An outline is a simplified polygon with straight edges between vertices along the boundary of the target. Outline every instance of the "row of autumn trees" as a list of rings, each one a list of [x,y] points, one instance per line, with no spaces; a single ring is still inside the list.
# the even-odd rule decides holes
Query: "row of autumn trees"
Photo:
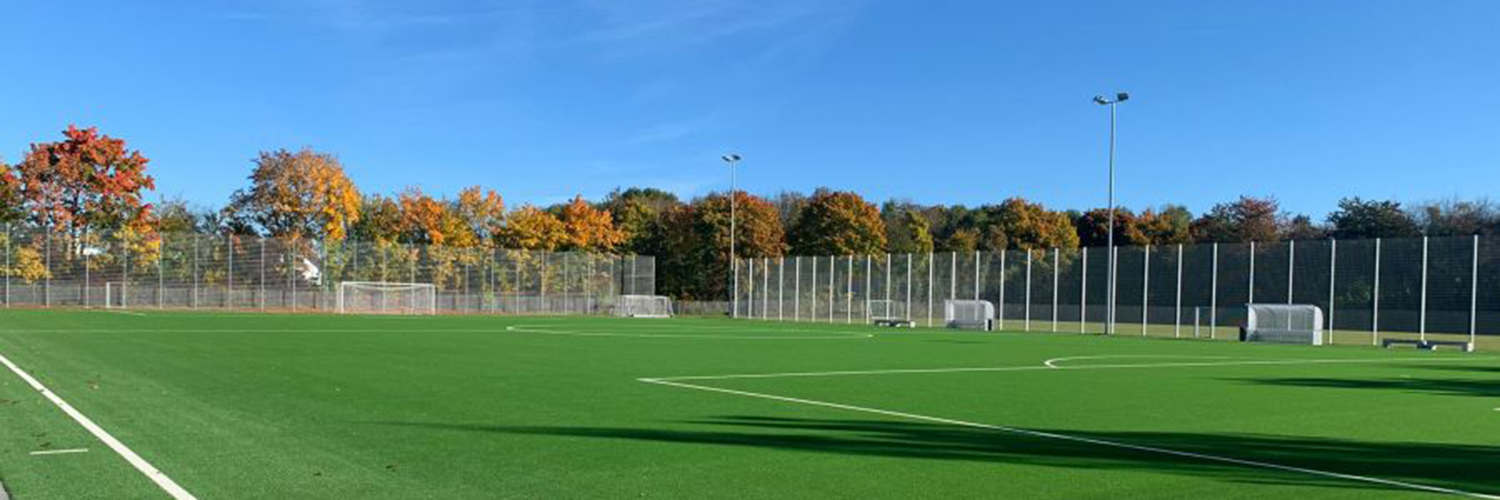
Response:
[[[269,236],[329,244],[352,238],[380,245],[433,245],[448,248],[608,252],[657,256],[658,292],[685,298],[726,297],[731,203],[726,192],[685,201],[670,193],[650,188],[618,189],[596,203],[580,198],[550,207],[526,205],[508,210],[497,192],[475,185],[450,198],[436,197],[412,187],[393,195],[361,193],[334,155],[306,149],[266,151],[253,158],[247,187],[235,192],[223,208],[200,208],[179,200],[145,203],[144,194],[155,188],[144,155],[95,130],[69,127],[61,141],[33,144],[19,164],[0,164],[0,223],[49,229],[77,252],[106,237],[141,253],[160,251],[160,234],[192,233]],[[854,193],[820,189],[809,195],[787,191],[768,198],[735,192],[736,248],[740,257],[776,257],[786,255],[848,255],[1102,246],[1108,233],[1108,211],[1057,211],[1018,197],[979,207],[923,205],[897,199],[876,205]],[[1322,221],[1282,211],[1274,198],[1241,197],[1196,216],[1180,205],[1139,211],[1118,210],[1114,221],[1117,245],[1164,245],[1206,242],[1267,242],[1289,239],[1404,237],[1500,232],[1500,211],[1486,201],[1443,201],[1405,208],[1399,202],[1346,199]],[[35,260],[35,249],[17,254],[20,261]]]

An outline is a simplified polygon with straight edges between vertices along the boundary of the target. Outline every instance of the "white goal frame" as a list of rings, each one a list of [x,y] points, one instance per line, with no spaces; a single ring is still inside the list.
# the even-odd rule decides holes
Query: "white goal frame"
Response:
[[[436,314],[436,286],[430,283],[341,281],[337,297],[337,311],[341,314],[424,314],[431,315]],[[387,309],[383,300],[380,307],[350,311],[353,304],[349,304],[348,293],[355,289],[362,289],[378,293],[401,292],[409,292],[413,294],[408,306]]]
[[[111,281],[105,283],[104,307],[107,309],[124,309],[129,307],[128,300],[128,290],[129,286],[127,282],[119,281]],[[116,299],[118,299],[119,305],[115,305]]]
[[[950,328],[967,329],[977,329],[983,331],[992,331],[995,317],[995,308],[992,302],[981,300],[944,300],[944,313],[945,325]]]
[[[615,316],[637,318],[668,318],[673,316],[674,312],[673,306],[670,298],[657,295],[628,295],[618,295],[614,310]]]
[[[1247,304],[1243,341],[1252,342],[1310,345],[1324,345],[1323,325],[1324,321],[1322,310],[1315,305],[1301,304]]]

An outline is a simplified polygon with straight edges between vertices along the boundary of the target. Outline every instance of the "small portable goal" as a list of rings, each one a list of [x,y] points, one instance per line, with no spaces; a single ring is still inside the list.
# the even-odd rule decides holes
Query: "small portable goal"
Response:
[[[342,314],[390,314],[423,315],[436,314],[436,289],[434,285],[425,283],[378,282],[341,282],[337,299],[338,312]]]
[[[972,329],[984,331],[992,331],[995,314],[995,309],[993,304],[988,301],[980,300],[946,300],[944,303],[945,323],[947,327],[959,329]]]
[[[128,301],[126,295],[129,285],[125,282],[106,282],[105,287],[105,309],[122,309],[128,307]]]
[[[1323,326],[1324,321],[1321,309],[1313,305],[1283,304],[1248,304],[1246,321],[1243,334],[1245,342],[1255,342],[1308,345],[1324,345]]]
[[[615,315],[619,317],[648,318],[670,318],[673,314],[672,302],[668,297],[651,295],[620,295],[615,307]]]
[[[905,327],[914,327],[914,323],[906,316],[904,304],[893,300],[870,300],[869,305],[869,315],[871,323],[878,326]]]

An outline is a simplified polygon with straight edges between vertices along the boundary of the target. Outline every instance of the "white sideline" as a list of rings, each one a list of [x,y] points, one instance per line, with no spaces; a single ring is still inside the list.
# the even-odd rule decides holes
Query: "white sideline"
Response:
[[[710,380],[756,378],[857,375],[1002,371],[1150,368],[1192,366],[1223,366],[1360,362],[1428,361],[1475,361],[1496,359],[1486,358],[1408,358],[1317,360],[1203,363],[1164,363],[1129,365],[1056,366],[1052,365],[985,368],[919,369],[736,375],[640,378],[639,382],[689,389],[881,415],[891,417],[990,430],[1022,435],[1204,460],[1244,466],[1383,485],[1428,492],[1494,500],[1500,500],[1500,496],[1408,482],[1198,453],[1020,428],[974,422],[845,404],[700,385],[680,382],[684,380]],[[1048,362],[1079,358],[1056,358]]]
[[[48,389],[2,354],[0,354],[0,362],[21,378],[94,436],[126,460],[134,467],[176,500],[197,500],[194,496],[179,485],[164,473],[153,466],[86,416]]]
[[[1189,362],[1085,365],[1072,366],[1062,365],[1011,366],[1007,367],[969,367],[922,369],[902,369],[773,373],[654,377],[649,380],[666,381],[744,379],[875,375],[928,374],[974,372],[995,372],[1061,370],[1124,369],[1236,366],[1355,363],[1371,363],[1413,361],[1428,362],[1460,362],[1494,360],[1499,358],[1489,357],[1449,358],[1392,358],[1344,359],[1264,360],[1220,362]],[[1071,358],[1057,358],[1049,361],[1057,361]]]
[[[848,333],[841,335],[779,336],[757,335],[731,335],[709,334],[692,335],[688,334],[641,334],[596,332],[584,332],[565,330],[552,330],[542,329],[532,325],[506,326],[506,331],[550,335],[592,337],[660,338],[677,339],[726,339],[749,340],[849,340],[873,338],[874,334],[864,333]]]

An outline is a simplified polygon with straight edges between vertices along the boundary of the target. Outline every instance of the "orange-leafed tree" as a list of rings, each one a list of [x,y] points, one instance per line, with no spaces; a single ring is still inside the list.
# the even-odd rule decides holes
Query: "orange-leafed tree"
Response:
[[[360,218],[361,197],[353,182],[348,178],[339,160],[332,155],[305,148],[295,152],[283,149],[261,153],[254,161],[255,167],[249,178],[251,186],[234,194],[230,206],[231,212],[241,214],[273,236],[296,238],[318,238],[335,241],[344,239],[351,225]]]
[[[560,220],[564,225],[567,238],[564,249],[599,252],[609,252],[625,240],[624,232],[614,227],[612,215],[609,211],[597,209],[578,195],[573,201],[562,208]]]
[[[24,217],[24,213],[19,180],[16,176],[12,167],[0,160],[0,224],[11,224]]]
[[[790,231],[790,242],[794,253],[804,255],[870,255],[886,251],[886,229],[877,207],[854,193],[823,190],[819,190],[808,201]]]
[[[555,216],[534,206],[526,205],[508,215],[506,222],[497,235],[496,241],[502,248],[533,250],[555,250],[566,244],[568,237],[564,223]]]
[[[139,152],[128,149],[124,140],[101,134],[93,127],[82,129],[70,125],[63,133],[65,141],[33,144],[23,160],[15,166],[15,173],[0,182],[7,185],[0,190],[14,190],[34,223],[65,232],[76,239],[89,229],[112,230],[149,216],[149,204],[142,202],[143,192],[154,189],[154,179],[146,173],[148,159]]]
[[[453,213],[473,236],[479,245],[486,246],[492,244],[503,224],[505,212],[503,200],[494,190],[486,190],[478,186],[474,186],[462,190],[453,204]]]

